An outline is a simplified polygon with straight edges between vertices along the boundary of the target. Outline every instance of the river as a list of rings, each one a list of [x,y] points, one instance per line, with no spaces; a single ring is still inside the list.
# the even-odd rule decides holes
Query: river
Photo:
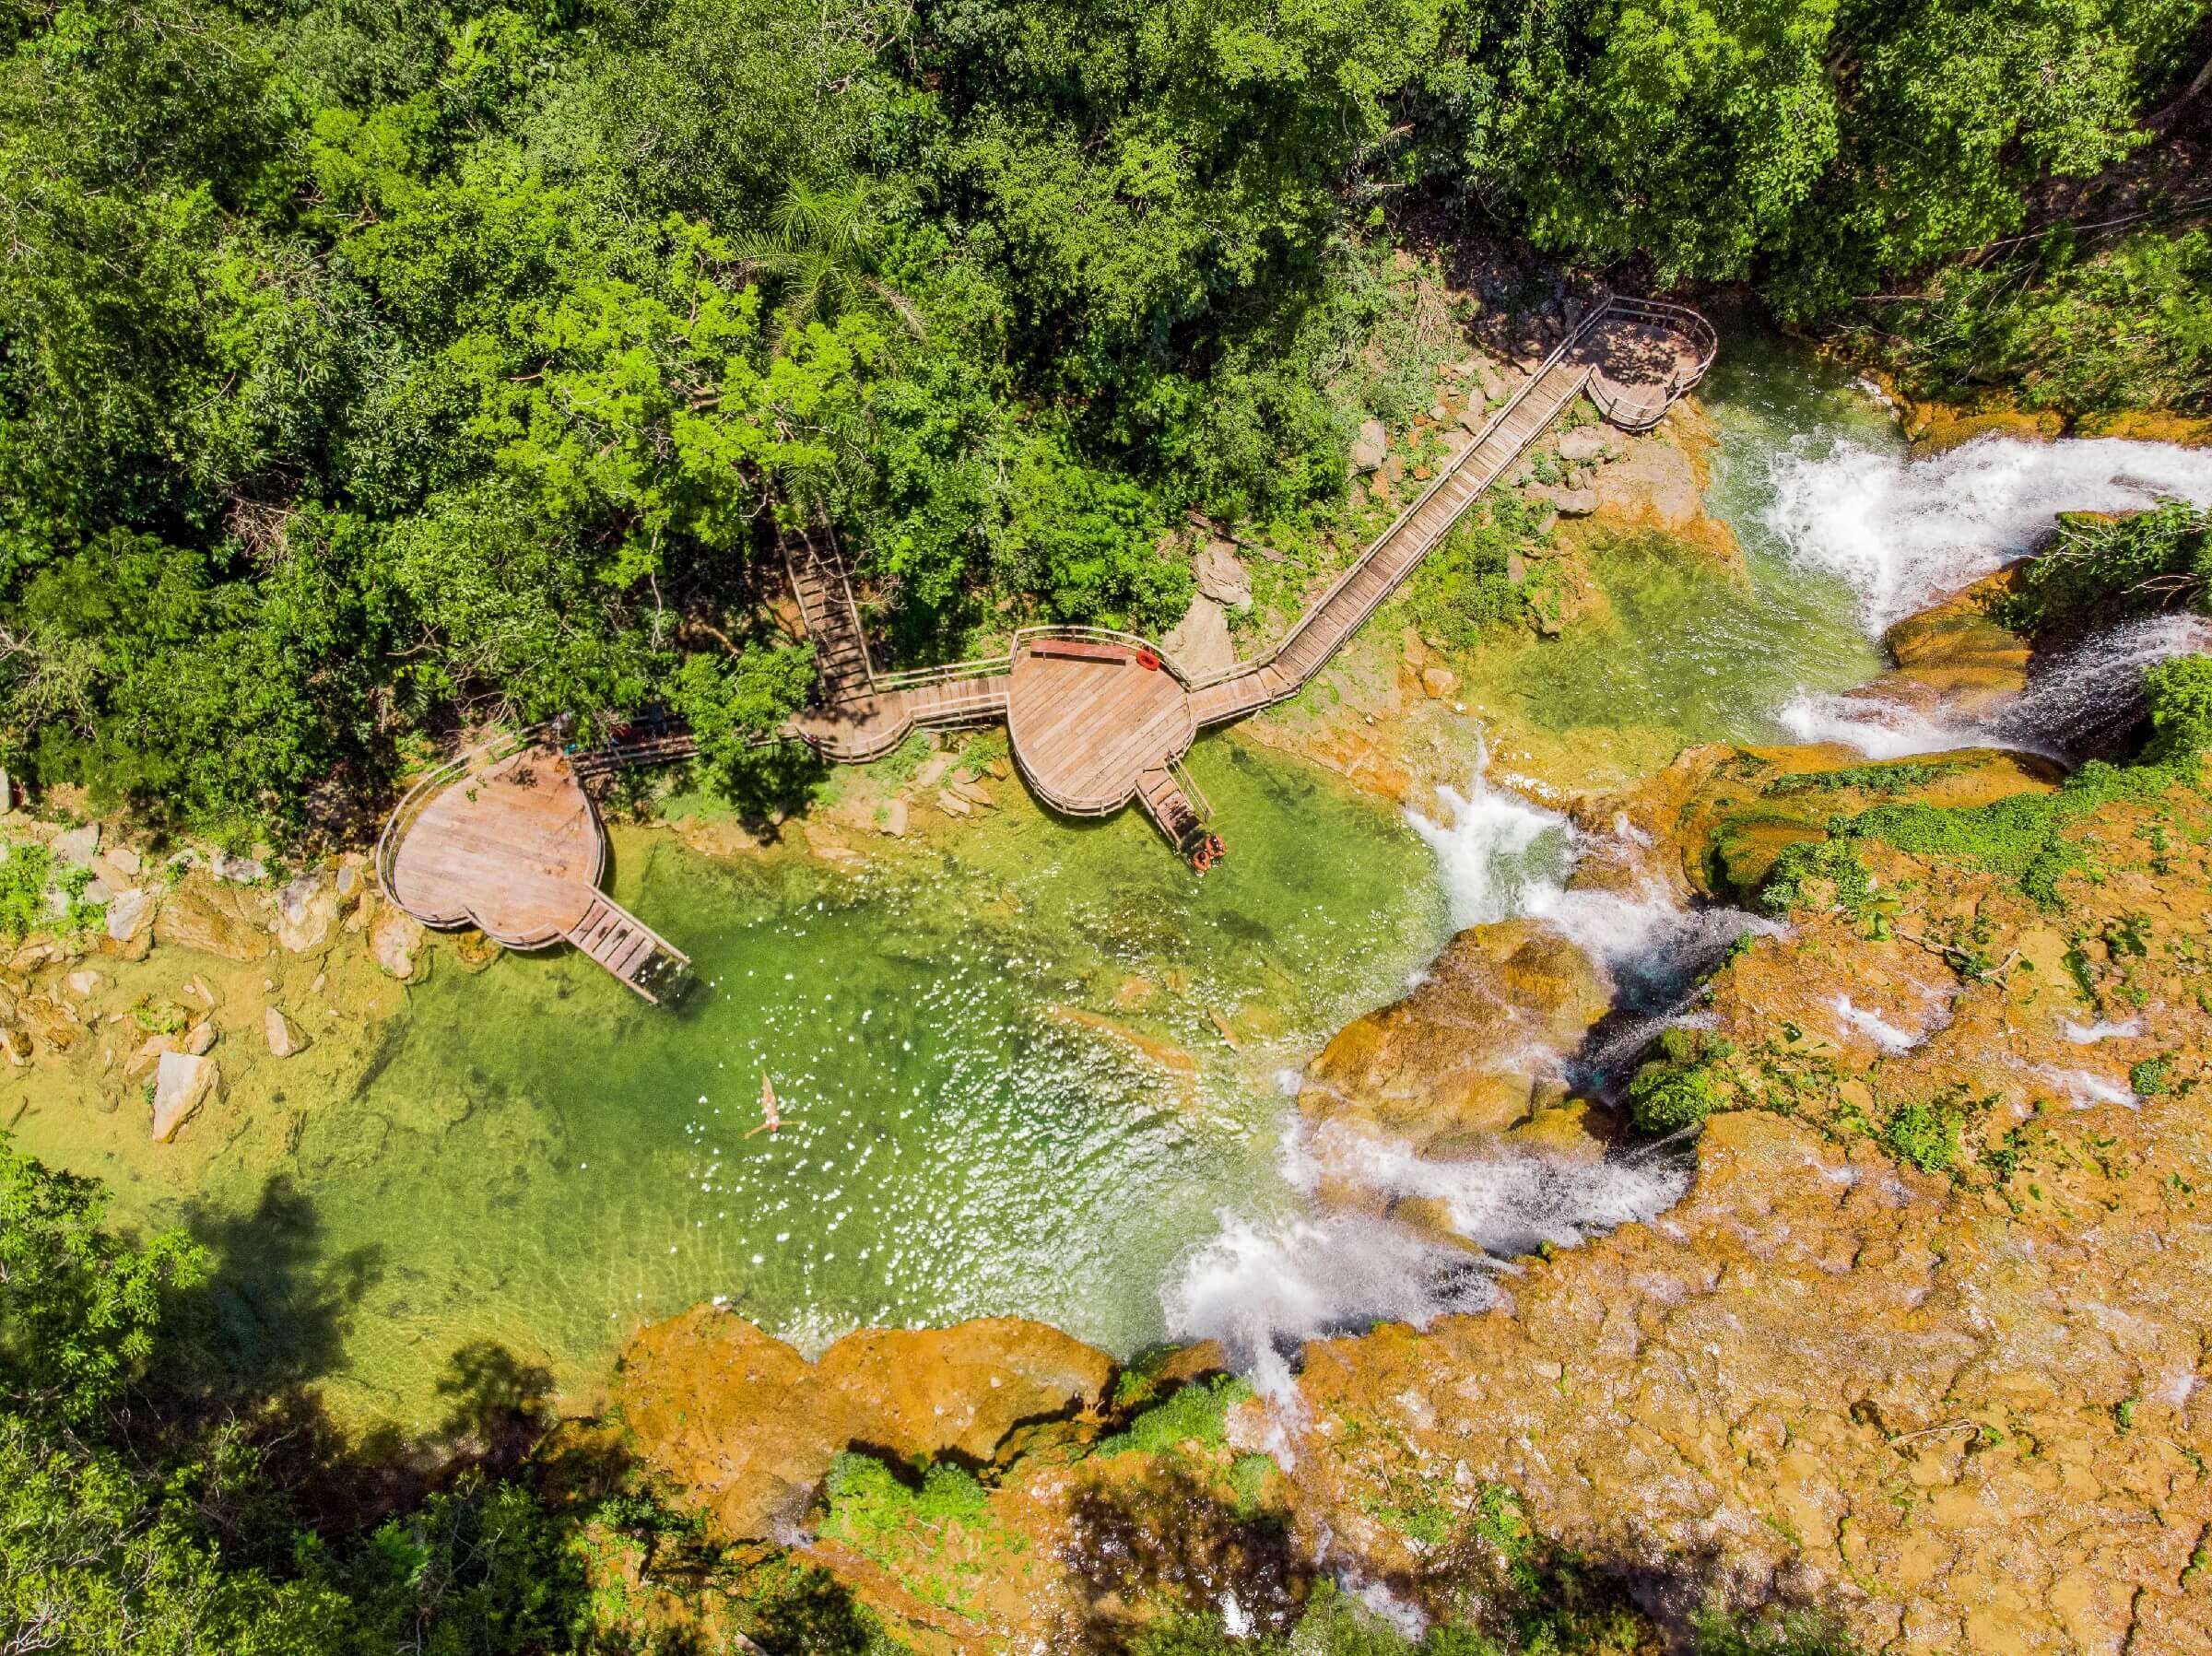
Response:
[[[1285,1082],[1342,1022],[1396,995],[1458,925],[1519,912],[1562,916],[1562,879],[1577,851],[1563,819],[1485,777],[1470,724],[1459,794],[1406,816],[1233,734],[1202,741],[1191,764],[1227,827],[1230,859],[1202,883],[1176,866],[1134,812],[1103,826],[1050,822],[1023,801],[921,847],[886,845],[861,872],[838,872],[793,851],[709,861],[663,833],[620,836],[614,890],[694,955],[700,982],[678,1011],[636,1004],[572,956],[509,957],[473,977],[445,965],[417,990],[347,1094],[311,1100],[279,1160],[243,1137],[186,1193],[143,1176],[118,1192],[119,1212],[145,1225],[183,1221],[223,1239],[224,1337],[241,1368],[277,1365],[318,1384],[339,1420],[429,1430],[456,1363],[494,1348],[582,1401],[638,1324],[713,1298],[809,1348],[857,1325],[1026,1314],[1124,1354],[1173,1333],[1224,1332],[1261,1344],[1360,1316],[1438,1309],[1394,1240],[1308,1215]],[[1794,346],[1735,328],[1704,393],[1722,437],[1708,502],[1745,546],[1743,578],[1630,549],[1600,560],[1611,615],[1559,640],[1503,640],[1470,675],[1531,736],[1638,769],[1689,742],[1785,740],[1793,715],[1879,670],[1878,626],[2025,546],[2059,507],[2141,503],[2160,488],[2212,499],[2212,456],[2150,445],[1987,443],[1915,464],[1877,402]],[[1617,1168],[1605,1187],[1560,1191],[1525,1167],[1471,1174],[1438,1192],[1526,1234],[1638,1216],[1673,1198],[1678,1178]],[[1599,948],[1648,952],[1664,916],[1583,916]],[[67,1122],[34,1115],[18,1133],[26,1149],[67,1165],[75,1159]],[[782,1098],[783,1130],[753,1134],[763,1073]],[[1412,1188],[1431,1172],[1394,1163],[1375,1175]]]

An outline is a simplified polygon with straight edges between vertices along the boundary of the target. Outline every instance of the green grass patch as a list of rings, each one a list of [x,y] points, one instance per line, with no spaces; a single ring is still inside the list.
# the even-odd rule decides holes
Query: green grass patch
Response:
[[[1894,1156],[1925,1173],[1948,1172],[1959,1158],[1961,1116],[1954,1110],[1916,1102],[1904,1105],[1891,1113],[1881,1133],[1882,1141]]]
[[[1211,1381],[1183,1386],[1163,1402],[1135,1416],[1125,1430],[1100,1439],[1093,1452],[1101,1457],[1136,1451],[1157,1454],[1175,1453],[1184,1442],[1194,1442],[1210,1450],[1227,1447],[1226,1415],[1229,1410],[1254,1395],[1251,1382],[1236,1376],[1220,1376]]]
[[[1770,781],[1761,792],[1769,797],[1789,797],[1812,793],[1853,791],[1877,795],[1894,795],[1922,789],[1967,769],[1961,762],[1955,761],[1912,761],[1849,767],[1832,770],[1785,775]]]

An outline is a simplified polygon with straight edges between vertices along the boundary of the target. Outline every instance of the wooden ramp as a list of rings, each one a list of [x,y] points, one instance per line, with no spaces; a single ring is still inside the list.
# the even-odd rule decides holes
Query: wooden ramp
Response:
[[[1304,613],[1277,646],[1259,657],[1194,680],[1150,641],[1079,627],[1030,628],[1017,634],[1006,657],[905,673],[877,673],[869,659],[845,567],[825,533],[786,546],[794,594],[822,664],[822,698],[787,726],[828,758],[856,763],[887,755],[917,725],[957,725],[1006,718],[1014,758],[1033,792],[1057,809],[1086,816],[1111,814],[1135,800],[1186,855],[1191,828],[1207,815],[1174,768],[1198,729],[1226,722],[1295,695],[1410,574],[1483,492],[1507,475],[1530,445],[1585,391],[1604,418],[1628,430],[1647,429],[1705,373],[1718,346],[1711,326],[1694,311],[1661,302],[1606,295],[1571,325],[1557,348],[1445,464],[1441,475]],[[1218,854],[1218,842],[1203,834],[1206,855]]]
[[[659,1003],[653,985],[662,984],[689,965],[689,957],[605,895],[595,893],[586,912],[567,934],[569,941],[648,1002]]]

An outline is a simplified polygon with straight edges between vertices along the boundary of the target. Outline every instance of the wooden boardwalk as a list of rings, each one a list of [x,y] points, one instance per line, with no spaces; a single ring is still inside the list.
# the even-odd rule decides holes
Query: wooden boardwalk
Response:
[[[1562,344],[1446,464],[1441,474],[1264,655],[1194,680],[1147,641],[1082,628],[1031,628],[1018,634],[1007,656],[907,674],[876,674],[868,664],[848,575],[840,558],[811,546],[793,559],[794,588],[825,659],[822,699],[793,721],[789,731],[837,762],[864,762],[889,752],[914,729],[1006,720],[1013,756],[1033,792],[1053,808],[1075,815],[1106,815],[1136,800],[1178,844],[1161,812],[1181,816],[1161,785],[1198,730],[1235,720],[1296,694],[1406,579],[1465,511],[1580,395],[1586,393],[1607,421],[1630,430],[1647,429],[1704,374],[1716,342],[1705,319],[1681,307],[1609,296],[1581,320]]]
[[[1693,311],[1649,301],[1608,297],[1575,325],[1560,346],[1447,463],[1438,476],[1264,655],[1195,680],[1148,640],[1089,628],[1025,628],[1004,657],[908,673],[877,672],[841,557],[828,537],[786,539],[783,546],[793,591],[816,651],[821,695],[784,730],[831,759],[857,763],[884,756],[915,729],[1006,721],[1014,759],[1037,797],[1067,815],[1100,816],[1137,803],[1178,852],[1203,870],[1221,850],[1205,827],[1211,809],[1180,763],[1199,729],[1229,722],[1296,694],[1577,396],[1586,393],[1606,419],[1630,431],[1648,429],[1705,372],[1715,347],[1712,328]],[[394,902],[429,926],[477,927],[507,947],[531,951],[567,941],[647,1000],[688,957],[598,889],[607,846],[583,781],[618,766],[685,758],[698,751],[688,731],[670,722],[641,721],[599,746],[571,754],[536,734],[504,739],[460,757],[422,778],[391,816],[376,851],[380,879]]]

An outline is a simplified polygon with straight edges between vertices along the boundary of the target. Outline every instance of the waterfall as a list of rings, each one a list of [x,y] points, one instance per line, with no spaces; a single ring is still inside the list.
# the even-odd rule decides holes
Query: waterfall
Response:
[[[2130,620],[2077,644],[2047,665],[2036,667],[2023,693],[1981,711],[1926,711],[1882,695],[1864,692],[1797,696],[1783,708],[1779,721],[1799,741],[1841,743],[1880,760],[1971,746],[2005,746],[2073,763],[2114,747],[2141,721],[2145,711],[2143,668],[2173,656],[2212,650],[2212,621],[2189,614]]]
[[[2107,439],[2041,442],[1987,436],[1926,460],[1914,460],[1842,439],[1821,444],[1800,439],[1775,454],[1766,523],[1801,562],[1843,578],[1856,593],[1865,626],[1877,631],[2030,551],[2049,534],[2055,513],[2069,511],[2124,511],[2148,508],[2167,495],[2212,505],[2212,452],[2169,444]]]

